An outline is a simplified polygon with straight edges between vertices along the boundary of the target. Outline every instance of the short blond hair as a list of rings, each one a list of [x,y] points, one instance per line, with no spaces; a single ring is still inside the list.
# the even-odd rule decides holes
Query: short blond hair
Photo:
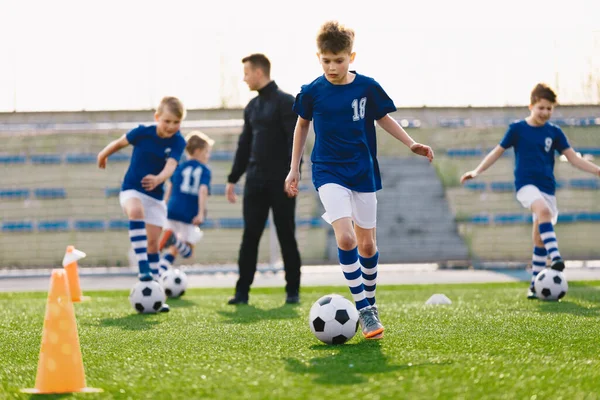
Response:
[[[187,143],[186,148],[187,153],[191,155],[198,149],[202,150],[208,146],[211,147],[214,145],[215,141],[203,132],[199,131],[192,131],[187,134],[185,138]]]
[[[178,98],[171,96],[164,96],[158,106],[156,113],[160,115],[165,111],[169,112],[179,119],[183,119],[185,116],[185,109],[182,103]]]

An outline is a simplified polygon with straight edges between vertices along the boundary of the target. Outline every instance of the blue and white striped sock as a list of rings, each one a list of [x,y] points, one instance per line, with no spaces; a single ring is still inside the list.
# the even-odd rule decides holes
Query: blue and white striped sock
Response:
[[[532,268],[531,287],[533,287],[536,277],[546,266],[547,252],[545,248],[536,246],[533,250],[532,261]]]
[[[150,274],[150,270],[147,253],[147,236],[145,226],[145,222],[142,220],[129,220],[129,237],[136,256],[140,275],[146,275]]]
[[[165,272],[172,268],[172,265],[175,259],[175,255],[174,257],[171,253],[165,253],[160,260],[159,265],[159,275],[161,275]]]
[[[155,279],[158,278],[159,274],[159,262],[160,258],[158,253],[148,253],[148,259],[150,270],[152,274]]]
[[[365,294],[361,268],[358,255],[358,251],[357,247],[351,250],[347,251],[338,248],[338,255],[344,276],[346,279],[354,301],[356,305],[357,311],[369,306],[369,304]]]
[[[359,255],[359,259],[361,266],[362,275],[365,293],[367,299],[370,305],[375,305],[376,301],[375,297],[377,278],[377,268],[378,264],[379,252],[377,251],[372,257],[366,258]]]
[[[192,252],[192,248],[186,243],[182,241],[177,237],[175,242],[175,246],[178,252],[183,258],[187,258],[191,256]]]
[[[541,238],[544,242],[544,246],[550,256],[551,262],[562,258],[559,252],[557,240],[555,232],[552,223],[548,222],[539,224],[539,230]]]

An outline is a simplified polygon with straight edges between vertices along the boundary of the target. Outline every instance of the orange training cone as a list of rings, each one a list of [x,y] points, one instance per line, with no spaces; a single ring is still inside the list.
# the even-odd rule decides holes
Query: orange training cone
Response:
[[[78,302],[91,299],[86,296],[82,296],[82,292],[80,284],[78,269],[78,261],[86,256],[85,253],[74,248],[74,246],[69,245],[67,247],[65,255],[62,263],[67,273],[72,302]]]
[[[85,377],[73,304],[71,300],[67,280],[67,273],[61,269],[53,269],[50,283],[50,287],[47,302],[35,387],[34,389],[22,389],[21,391],[27,393],[45,394],[54,393],[89,392],[98,392],[102,389],[86,388]]]

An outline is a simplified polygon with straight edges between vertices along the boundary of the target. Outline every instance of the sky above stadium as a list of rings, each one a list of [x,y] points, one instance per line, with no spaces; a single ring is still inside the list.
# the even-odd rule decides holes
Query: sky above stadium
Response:
[[[420,1],[385,0],[325,2],[321,0],[284,1],[268,0],[241,1],[125,0],[0,0],[0,111],[152,109],[163,95],[175,95],[182,99],[187,108],[242,107],[253,95],[242,81],[241,58],[253,52],[264,52],[272,61],[272,76],[281,88],[293,94],[321,73],[316,56],[315,34],[325,20],[336,19],[356,30],[354,69],[378,80],[398,106],[459,106],[522,105],[527,103],[529,90],[540,80],[557,87],[561,103],[599,102],[600,68],[600,0],[544,1],[488,0]]]

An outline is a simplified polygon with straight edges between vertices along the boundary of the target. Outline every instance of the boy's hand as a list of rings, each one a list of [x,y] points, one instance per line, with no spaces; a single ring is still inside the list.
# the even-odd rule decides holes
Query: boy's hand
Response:
[[[105,169],[106,167],[106,165],[107,157],[105,157],[100,154],[98,154],[97,159],[97,164],[100,169]]]
[[[155,175],[149,174],[144,177],[141,182],[144,189],[148,191],[151,191],[157,187],[161,182],[159,178]]]
[[[237,197],[235,191],[235,184],[233,183],[227,183],[226,185],[225,192],[227,200],[231,203],[235,203],[237,199]]]
[[[411,151],[416,154],[427,157],[431,163],[434,157],[434,153],[433,150],[429,146],[418,143],[414,143],[410,148]]]
[[[284,190],[288,196],[289,197],[293,197],[297,196],[298,192],[299,172],[297,171],[290,171],[287,177],[286,178],[284,186]]]
[[[192,221],[192,224],[199,226],[199,225],[203,224],[204,220],[204,216],[200,213],[194,217]]]
[[[473,171],[469,171],[462,175],[460,182],[462,184],[468,180],[474,179],[478,174],[477,173],[475,170],[471,170]]]

